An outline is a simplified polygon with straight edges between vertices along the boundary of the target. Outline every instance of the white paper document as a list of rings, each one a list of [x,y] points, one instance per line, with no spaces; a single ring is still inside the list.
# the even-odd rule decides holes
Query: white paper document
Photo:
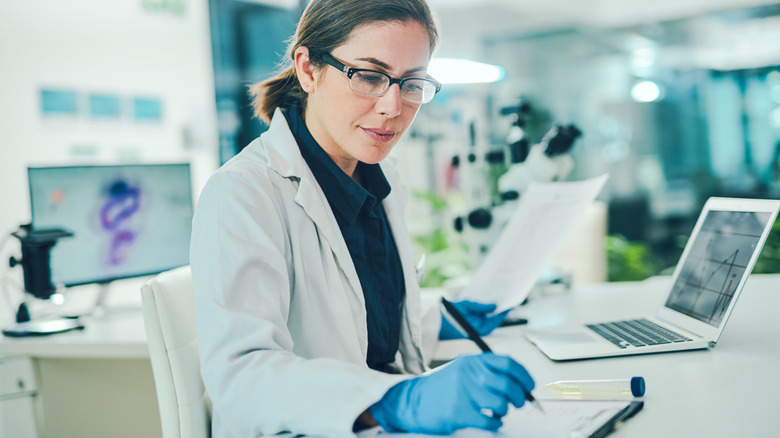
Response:
[[[532,184],[522,195],[516,210],[495,244],[475,273],[468,286],[462,290],[458,298],[487,303],[497,303],[497,312],[513,308],[524,301],[569,234],[593,202],[608,178],[607,174],[584,181],[543,183]]]
[[[511,408],[508,414],[502,419],[504,424],[497,432],[491,432],[478,429],[461,429],[449,436],[459,438],[502,438],[506,437],[519,438],[578,438],[587,437],[611,419],[628,405],[630,401],[588,401],[540,400],[544,407],[545,414],[529,406],[518,409]],[[358,433],[358,438],[377,438],[390,437],[419,438],[441,436],[409,433],[391,433],[385,432],[380,428],[374,428]]]

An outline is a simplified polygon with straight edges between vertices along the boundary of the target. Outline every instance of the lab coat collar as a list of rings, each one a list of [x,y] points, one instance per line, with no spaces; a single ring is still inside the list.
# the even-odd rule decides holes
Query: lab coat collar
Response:
[[[362,308],[365,309],[365,300],[356,270],[337,222],[322,190],[302,157],[294,137],[281,110],[277,109],[274,114],[269,129],[261,138],[267,152],[269,167],[283,177],[298,181],[299,185],[295,200],[312,220],[330,245],[338,263]],[[408,238],[404,214],[408,193],[389,157],[379,164],[391,187],[396,188],[383,201],[384,206],[392,232],[396,238],[396,243],[403,268],[406,290],[404,324],[401,331],[400,349],[413,355],[403,355],[404,368],[409,372],[420,373],[425,369],[422,350],[421,305],[415,267]],[[367,355],[367,328],[364,312],[360,332],[366,334],[360,338],[364,357]]]
[[[274,113],[269,129],[261,137],[268,155],[269,167],[284,177],[298,182],[298,188],[295,198],[295,202],[300,205],[315,224],[329,244],[336,258],[337,263],[347,279],[354,293],[364,309],[365,307],[364,297],[357,273],[337,222],[322,190],[304,160],[294,137],[281,110],[277,108]],[[367,333],[367,327],[360,331]],[[367,336],[365,349],[367,353]]]

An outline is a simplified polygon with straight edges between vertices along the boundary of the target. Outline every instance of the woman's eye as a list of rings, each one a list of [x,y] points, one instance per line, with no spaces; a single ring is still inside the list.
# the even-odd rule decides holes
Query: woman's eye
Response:
[[[405,88],[409,90],[409,91],[418,92],[422,91],[423,87],[423,84],[419,83],[418,81],[414,81],[414,82],[410,81],[405,83]]]
[[[385,82],[386,78],[383,76],[378,74],[364,73],[361,72],[356,75],[356,78],[362,82],[372,85],[379,85]]]

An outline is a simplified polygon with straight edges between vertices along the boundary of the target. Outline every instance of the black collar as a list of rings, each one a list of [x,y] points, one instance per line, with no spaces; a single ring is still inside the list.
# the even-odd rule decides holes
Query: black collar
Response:
[[[302,117],[301,107],[294,106],[283,110],[289,126],[297,142],[303,157],[323,191],[335,214],[339,214],[349,223],[353,223],[365,202],[369,202],[368,208],[373,208],[376,203],[381,202],[390,193],[391,188],[379,164],[369,164],[358,162],[355,172],[359,172],[361,179],[360,184],[347,175],[330,157],[311,135]]]

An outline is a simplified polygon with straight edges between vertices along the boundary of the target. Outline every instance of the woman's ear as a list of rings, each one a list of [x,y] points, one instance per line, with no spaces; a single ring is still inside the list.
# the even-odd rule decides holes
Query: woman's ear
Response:
[[[296,49],[294,53],[294,65],[297,77],[302,89],[307,93],[311,93],[315,90],[316,80],[315,69],[309,58],[309,51],[307,47],[301,46]]]

